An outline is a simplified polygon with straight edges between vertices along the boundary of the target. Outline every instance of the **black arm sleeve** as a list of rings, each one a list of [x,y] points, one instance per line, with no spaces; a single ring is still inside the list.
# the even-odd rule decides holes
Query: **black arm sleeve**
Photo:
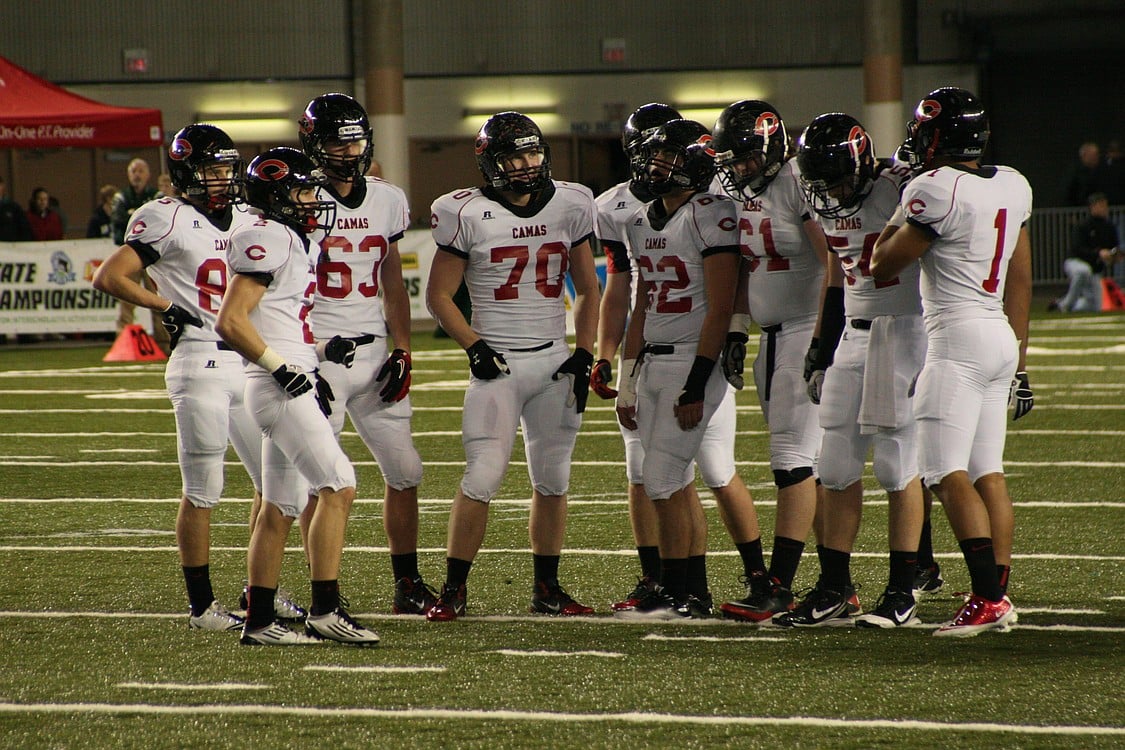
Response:
[[[845,323],[844,290],[840,287],[829,286],[826,291],[822,312],[817,359],[817,369],[825,369],[833,363],[835,350],[838,345]]]

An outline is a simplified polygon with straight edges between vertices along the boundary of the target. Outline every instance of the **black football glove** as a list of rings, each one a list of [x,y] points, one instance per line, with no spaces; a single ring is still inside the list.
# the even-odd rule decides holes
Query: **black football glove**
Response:
[[[705,389],[715,364],[714,360],[697,354],[694,359],[693,364],[682,390],[677,400],[679,407],[694,403],[703,402],[705,398]]]
[[[818,361],[819,355],[819,340],[814,337],[805,356],[804,361],[803,377],[807,385],[807,393],[813,404],[820,404],[821,394],[826,368]]]
[[[307,374],[298,367],[286,364],[279,367],[271,373],[272,376],[282,389],[293,399],[309,391],[313,386]]]
[[[315,398],[322,413],[327,417],[332,414],[332,409],[331,404],[335,398],[334,393],[328,381],[319,375],[318,371],[314,370],[313,375],[315,382]]]
[[[1029,413],[1032,409],[1034,404],[1033,392],[1030,385],[1028,375],[1026,371],[1021,371],[1016,373],[1013,379],[1010,400],[1014,399],[1015,409],[1013,417],[1013,421],[1017,420]]]
[[[318,342],[318,359],[329,361],[350,368],[353,364],[357,347],[357,343],[353,340],[336,335],[326,342]]]
[[[605,359],[599,359],[594,364],[591,371],[590,387],[601,399],[615,399],[619,392],[610,385],[613,381],[612,366],[610,361]]]
[[[202,328],[204,322],[197,316],[174,303],[170,303],[168,307],[161,312],[161,323],[170,336],[169,349],[175,348],[184,330],[184,325],[191,325]]]
[[[721,354],[720,360],[723,373],[728,383],[738,390],[743,389],[744,385],[743,375],[746,355],[746,344],[748,340],[748,336],[745,332],[731,331],[727,335]]]
[[[570,380],[570,391],[566,402],[567,406],[576,406],[576,411],[580,414],[584,412],[587,403],[593,360],[593,355],[588,351],[582,348],[576,348],[569,358],[562,363],[552,376],[553,381],[566,377]]]
[[[484,380],[491,380],[503,375],[511,374],[504,356],[492,349],[483,339],[479,339],[466,350],[470,363],[471,372],[476,378]]]
[[[384,402],[388,403],[401,401],[408,395],[411,382],[412,362],[410,353],[402,349],[395,349],[381,367],[376,378],[377,382],[387,381],[380,391],[380,396]]]

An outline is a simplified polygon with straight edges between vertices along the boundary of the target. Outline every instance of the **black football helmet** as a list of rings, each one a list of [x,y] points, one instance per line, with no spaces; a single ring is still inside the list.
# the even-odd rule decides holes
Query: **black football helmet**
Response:
[[[327,184],[329,180],[305,153],[289,147],[274,147],[253,158],[248,167],[245,182],[246,203],[260,210],[265,217],[276,220],[304,233],[310,233],[318,229],[328,232],[334,226],[336,205],[334,201],[317,200],[297,202],[291,193],[295,189],[316,189]]]
[[[731,104],[722,111],[714,127],[712,147],[715,151],[723,186],[730,196],[742,200],[749,200],[763,192],[779,171],[785,160],[788,149],[788,138],[782,118],[774,107],[767,102],[759,100],[744,100]],[[754,166],[752,172],[744,166],[749,160]]]
[[[518,112],[508,111],[493,115],[482,126],[475,140],[475,150],[478,166],[488,185],[497,190],[523,194],[534,193],[546,187],[551,180],[550,151],[539,127],[528,117]],[[509,169],[505,162],[519,152],[541,152],[542,160],[539,165],[517,169]]]
[[[297,125],[301,140],[301,146],[316,165],[338,180],[361,180],[371,166],[373,142],[370,123],[367,118],[367,112],[360,103],[346,94],[322,94],[311,101],[297,120]],[[351,156],[332,156],[324,147],[330,143],[353,143],[358,141],[364,145],[359,154]]]
[[[209,212],[220,212],[241,199],[242,159],[231,138],[221,128],[208,124],[192,124],[183,128],[174,135],[167,152],[168,171],[173,185],[185,199]],[[212,194],[211,189],[217,187],[226,188],[220,192]]]
[[[805,130],[798,142],[797,162],[800,170],[800,182],[812,208],[821,216],[835,218],[850,216],[858,211],[873,185],[876,164],[872,139],[860,123],[853,117],[840,113],[828,113],[817,116]]]
[[[633,111],[624,124],[622,136],[622,146],[629,162],[631,173],[631,181],[637,186],[645,183],[645,161],[642,155],[642,145],[655,132],[656,128],[674,119],[681,119],[680,113],[670,106],[660,103],[648,103]]]
[[[988,118],[980,101],[969,90],[953,87],[944,87],[931,92],[917,104],[912,120],[907,123],[907,136],[903,146],[912,168],[921,169],[928,168],[935,157],[944,156],[956,161],[973,161],[981,157],[990,133]]]
[[[644,161],[645,187],[654,195],[660,196],[679,190],[699,191],[707,189],[714,177],[716,169],[714,154],[711,148],[712,136],[705,126],[695,121],[683,119],[673,119],[657,127],[641,148]]]

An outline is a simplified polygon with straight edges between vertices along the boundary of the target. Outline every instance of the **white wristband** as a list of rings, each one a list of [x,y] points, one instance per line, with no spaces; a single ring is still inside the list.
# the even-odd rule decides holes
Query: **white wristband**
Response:
[[[731,318],[728,331],[745,334],[748,332],[752,319],[750,315],[745,313],[734,313]]]
[[[618,390],[624,388],[630,391],[635,390],[635,385],[636,377],[634,373],[636,362],[636,358],[627,359],[622,356],[620,363],[620,368],[618,372],[617,385]]]
[[[285,365],[285,360],[267,345],[261,356],[256,361],[257,364],[268,372],[272,373]]]

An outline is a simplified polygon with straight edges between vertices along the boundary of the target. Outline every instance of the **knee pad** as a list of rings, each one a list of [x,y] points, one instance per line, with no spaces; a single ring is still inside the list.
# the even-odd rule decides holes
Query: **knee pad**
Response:
[[[797,484],[813,476],[813,471],[812,467],[798,467],[791,470],[773,470],[775,485],[781,489]]]

